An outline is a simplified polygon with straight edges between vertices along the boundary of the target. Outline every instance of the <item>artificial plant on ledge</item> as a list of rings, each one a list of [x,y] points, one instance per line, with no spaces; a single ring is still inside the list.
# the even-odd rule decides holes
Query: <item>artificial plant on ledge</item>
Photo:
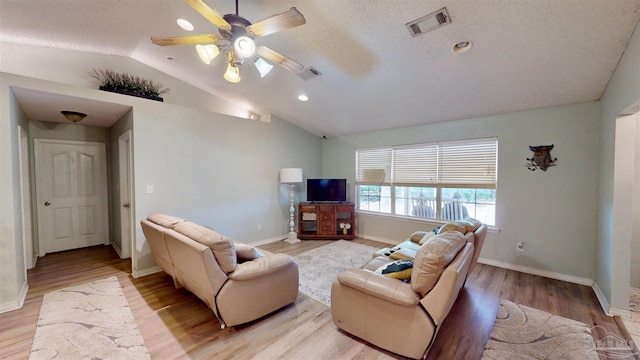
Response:
[[[145,79],[125,73],[118,73],[112,70],[99,70],[93,69],[88,75],[99,82],[99,89],[101,90],[135,96],[163,102],[161,95],[169,92],[169,89],[165,87],[160,83]]]

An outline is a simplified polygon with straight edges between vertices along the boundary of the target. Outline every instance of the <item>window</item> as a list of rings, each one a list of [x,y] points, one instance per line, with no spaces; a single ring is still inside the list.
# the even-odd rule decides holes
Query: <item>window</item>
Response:
[[[490,225],[495,225],[495,218],[497,179],[497,138],[482,139],[357,150],[356,161],[357,210],[393,215],[440,220],[455,220],[470,216]]]

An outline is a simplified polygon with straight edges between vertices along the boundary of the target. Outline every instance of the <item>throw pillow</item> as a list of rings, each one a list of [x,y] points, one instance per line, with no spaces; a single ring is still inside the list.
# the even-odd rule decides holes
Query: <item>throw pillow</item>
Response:
[[[264,257],[264,254],[254,247],[243,243],[238,242],[234,242],[237,258],[239,263],[242,263],[246,261],[250,261],[260,257]]]
[[[411,276],[413,265],[413,261],[409,260],[398,260],[393,262],[385,264],[373,272],[381,274],[385,276],[403,280],[411,278]]]

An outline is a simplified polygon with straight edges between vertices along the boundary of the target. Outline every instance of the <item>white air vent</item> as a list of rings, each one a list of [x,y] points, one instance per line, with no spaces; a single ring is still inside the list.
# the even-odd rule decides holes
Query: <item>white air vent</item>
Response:
[[[406,24],[406,25],[410,32],[413,37],[420,35],[451,23],[449,15],[446,8],[443,8],[437,11],[410,22]]]
[[[299,77],[306,81],[312,79],[321,75],[321,74],[318,70],[313,67],[309,67],[298,73],[297,74]]]

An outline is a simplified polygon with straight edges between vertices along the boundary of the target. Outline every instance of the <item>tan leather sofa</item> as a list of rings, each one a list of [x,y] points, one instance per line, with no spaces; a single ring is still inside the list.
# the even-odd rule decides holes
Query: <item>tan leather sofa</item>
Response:
[[[488,227],[474,220],[467,223],[445,224],[439,233],[417,232],[404,242],[393,248],[381,250],[368,262],[359,269],[351,269],[340,273],[332,286],[331,299],[331,310],[334,323],[339,328],[379,347],[400,355],[416,359],[425,357],[439,329],[454,303],[479,255]],[[390,264],[408,259],[413,261],[413,268],[405,281],[378,273]]]
[[[141,221],[142,229],[150,248],[153,259],[160,268],[172,277],[176,288],[183,287],[195,294],[210,307],[221,322],[221,327],[238,325],[257,319],[295,301],[298,293],[298,267],[291,256],[284,254],[273,254],[230,239],[198,224],[169,215],[156,213]]]

